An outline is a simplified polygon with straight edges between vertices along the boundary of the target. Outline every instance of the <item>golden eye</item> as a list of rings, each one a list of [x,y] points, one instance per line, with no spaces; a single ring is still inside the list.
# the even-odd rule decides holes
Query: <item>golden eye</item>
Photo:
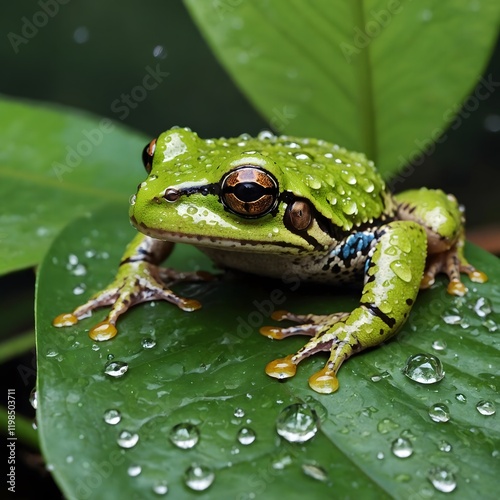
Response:
[[[142,158],[143,164],[148,174],[149,174],[152,168],[152,166],[153,158],[156,146],[156,138],[155,137],[149,144],[144,147],[142,154]]]
[[[287,208],[285,216],[286,220],[286,224],[291,226],[294,230],[301,231],[306,230],[310,225],[312,221],[312,215],[310,205],[305,201],[301,200],[297,200],[290,204]]]
[[[272,175],[261,168],[249,165],[245,165],[234,170],[225,175],[221,180],[220,199],[224,206],[232,213],[248,218],[256,218],[264,216],[273,210],[277,205],[279,194],[278,184],[276,180]]]

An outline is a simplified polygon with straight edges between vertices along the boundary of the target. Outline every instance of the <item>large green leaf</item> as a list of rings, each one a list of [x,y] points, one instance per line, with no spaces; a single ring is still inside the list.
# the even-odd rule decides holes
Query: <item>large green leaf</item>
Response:
[[[164,302],[136,307],[119,322],[119,335],[111,341],[96,344],[87,337],[88,329],[105,315],[104,310],[70,328],[56,329],[50,325],[54,315],[70,310],[111,280],[123,248],[134,232],[124,220],[117,222],[127,210],[113,207],[74,222],[59,236],[40,269],[37,291],[38,404],[37,419],[42,449],[56,479],[67,498],[157,498],[152,488],[166,480],[172,499],[193,498],[193,493],[184,485],[183,472],[194,462],[213,467],[216,481],[200,498],[415,498],[429,498],[434,490],[426,475],[432,467],[446,467],[456,475],[458,498],[496,498],[500,452],[498,415],[484,416],[475,409],[478,402],[485,399],[500,405],[498,359],[499,354],[500,270],[497,259],[473,247],[466,248],[469,259],[489,274],[490,282],[482,285],[469,284],[470,292],[464,300],[447,296],[442,279],[431,290],[421,293],[408,323],[396,338],[380,347],[352,358],[341,368],[339,392],[329,396],[319,395],[308,389],[307,377],[322,366],[326,358],[319,356],[302,363],[295,378],[282,384],[264,375],[265,363],[300,348],[302,338],[274,342],[256,333],[274,307],[301,312],[328,312],[353,309],[357,295],[301,287],[294,294],[283,281],[268,282],[230,275],[211,283],[179,287],[182,294],[200,299],[203,309],[187,314]],[[274,426],[280,411],[289,404],[306,401],[317,410],[321,420],[319,433],[305,444],[291,444],[278,437]],[[420,385],[403,376],[401,369],[409,355],[426,351],[440,356],[446,371],[446,377],[436,385]],[[193,449],[179,450],[168,440],[172,427],[185,421],[198,425],[201,440]],[[205,256],[188,247],[178,247],[170,263],[182,269],[210,268]],[[397,458],[391,451],[392,442],[402,435],[410,440],[414,453],[408,458]],[[437,424],[428,416],[429,406],[440,402],[449,406],[451,421]],[[121,379],[104,375],[104,368],[110,359],[128,363],[129,370]],[[130,449],[121,449],[116,440],[124,429],[139,435],[139,442]],[[255,443],[245,446],[236,442],[237,431],[245,425],[258,434]],[[473,307],[485,296],[495,311],[480,318]],[[114,426],[102,419],[109,408],[121,411],[121,421]],[[314,479],[303,472],[312,465],[324,468],[326,480]],[[133,465],[142,467],[140,474],[132,478],[127,471]],[[448,344],[445,350],[435,351],[432,346],[435,341]],[[280,297],[275,290],[281,290],[285,303],[273,304],[271,298]],[[157,342],[153,348],[142,347],[147,339]]]
[[[488,75],[480,78],[498,32],[500,13],[500,3],[495,0],[476,1],[460,0],[437,2],[433,0],[405,1],[369,0],[281,0],[225,1],[185,0],[196,22],[222,63],[240,87],[276,130],[294,135],[319,137],[336,142],[350,149],[362,151],[378,163],[384,174],[393,173],[397,167],[416,161],[420,153],[438,139],[459,109],[467,93],[478,83],[477,91],[467,102],[466,115],[477,108],[479,101],[487,99],[499,84]],[[461,118],[452,127],[460,126]]]
[[[0,100],[0,136],[2,140],[2,149],[0,153],[0,196],[3,201],[0,207],[0,274],[38,264],[57,232],[75,217],[96,206],[114,201],[124,204],[145,172],[140,168],[140,153],[147,140],[138,134],[134,134],[108,119],[101,119],[73,110],[59,109],[32,102],[22,102],[14,100]]]

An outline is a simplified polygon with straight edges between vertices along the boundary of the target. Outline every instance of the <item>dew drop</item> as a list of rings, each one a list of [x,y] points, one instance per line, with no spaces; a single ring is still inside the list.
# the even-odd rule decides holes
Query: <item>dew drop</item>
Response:
[[[402,280],[407,283],[411,282],[412,277],[412,273],[410,268],[406,262],[400,260],[396,260],[390,263],[390,267],[395,274]]]
[[[302,464],[302,471],[308,476],[319,481],[326,481],[328,476],[324,468],[317,464],[313,462],[307,463]]]
[[[272,464],[272,468],[276,470],[282,470],[292,464],[292,460],[291,456],[285,453],[282,453],[273,459]]]
[[[399,428],[399,424],[388,418],[384,418],[378,423],[377,428],[378,432],[382,434],[386,434],[398,428]]]
[[[157,58],[158,59],[165,59],[167,56],[167,52],[163,46],[161,45],[156,45],[153,49],[152,54],[153,52],[153,57]]]
[[[448,442],[444,440],[442,440],[441,442],[440,440],[439,447],[438,445],[439,450],[447,453],[452,451],[452,445]]]
[[[462,317],[456,314],[447,314],[443,316],[442,317],[442,318],[446,324],[454,325],[459,324],[461,323],[462,319]]]
[[[207,489],[213,482],[215,478],[215,474],[211,468],[207,466],[196,464],[192,464],[186,471],[184,476],[185,484],[193,490],[198,491],[203,491]]]
[[[118,361],[112,361],[107,363],[104,371],[108,376],[116,378],[120,378],[127,372],[128,368],[128,364],[124,362]]]
[[[141,466],[133,464],[129,466],[127,470],[127,474],[131,477],[137,477],[142,471],[142,470]]]
[[[239,431],[237,435],[237,439],[239,443],[246,446],[252,444],[256,439],[256,434],[254,430],[246,427],[242,427]]]
[[[494,415],[496,413],[496,409],[494,403],[490,401],[484,400],[482,400],[477,403],[476,408],[477,410],[481,415],[488,416]]]
[[[460,402],[462,403],[466,403],[467,401],[467,399],[465,395],[461,393],[459,393],[455,395],[455,399]]]
[[[347,215],[351,215],[356,214],[358,210],[357,203],[353,200],[348,197],[342,199],[342,208],[343,212]]]
[[[236,408],[233,413],[235,417],[239,418],[243,418],[245,415],[245,413],[243,409],[241,408]]]
[[[156,346],[156,342],[154,339],[150,338],[144,338],[143,340],[142,338],[141,344],[143,348],[148,349],[154,348]]]
[[[294,153],[294,157],[298,160],[304,161],[305,160],[312,160],[313,158],[311,155],[305,152]]]
[[[491,333],[493,333],[497,331],[498,329],[498,324],[492,319],[487,319],[481,324]]]
[[[477,315],[482,318],[484,318],[492,312],[492,308],[491,303],[487,298],[481,297],[480,297],[474,306],[474,310]]]
[[[442,351],[446,349],[447,347],[446,341],[438,339],[434,341],[433,340],[432,347],[433,349],[437,351]]]
[[[37,391],[35,386],[31,391],[29,398],[29,401],[32,407],[36,410],[37,408]]]
[[[394,455],[399,458],[405,458],[410,457],[413,453],[413,448],[411,442],[407,439],[403,437],[399,437],[393,441],[391,446],[391,450]]]
[[[111,425],[115,425],[119,423],[121,420],[121,414],[118,410],[114,409],[108,409],[110,410],[106,410],[103,417],[105,422]]]
[[[448,493],[453,491],[457,485],[455,477],[453,473],[447,469],[443,467],[433,467],[429,472],[427,477],[434,487],[437,490],[444,493]]]
[[[200,436],[199,430],[197,426],[193,424],[189,423],[181,423],[174,426],[171,430],[169,437],[170,441],[179,448],[184,449],[189,449],[194,447],[198,443]]]
[[[126,430],[122,430],[124,431],[121,431],[117,440],[118,445],[123,448],[129,449],[135,446],[139,440],[139,435]]]
[[[403,369],[403,373],[409,378],[414,381],[423,384],[432,384],[438,382],[444,378],[445,374],[442,364],[439,358],[431,354],[424,353],[420,353],[410,356],[407,360]]]
[[[371,375],[370,380],[373,382],[378,382],[382,380],[383,379],[390,377],[390,373],[388,371],[384,371],[379,373]]]
[[[152,489],[155,494],[160,495],[166,495],[168,492],[168,486],[166,482],[164,481],[160,482],[158,482],[158,483],[154,485]]]
[[[318,418],[316,412],[306,404],[295,403],[285,408],[280,413],[276,422],[276,426],[278,434],[290,442],[302,443],[311,439],[316,433],[318,429]]]
[[[432,405],[429,409],[428,413],[430,417],[434,422],[443,423],[450,421],[450,414],[449,409],[446,404],[440,403],[436,404]]]
[[[259,133],[257,138],[258,138],[259,141],[268,140],[275,140],[276,138],[276,137],[271,131],[267,130],[264,130]]]

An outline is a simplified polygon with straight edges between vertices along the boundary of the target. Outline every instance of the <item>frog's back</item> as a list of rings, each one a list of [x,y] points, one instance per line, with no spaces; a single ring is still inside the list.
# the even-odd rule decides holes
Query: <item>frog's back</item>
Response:
[[[228,155],[259,153],[269,158],[276,168],[275,176],[280,180],[280,190],[290,192],[295,196],[314,201],[315,208],[328,220],[338,227],[347,230],[384,218],[392,211],[391,196],[386,192],[385,184],[374,165],[364,154],[350,151],[323,140],[285,136],[276,136],[268,132],[263,132],[254,138],[244,134],[237,138],[208,140],[207,146],[223,153],[225,159]]]

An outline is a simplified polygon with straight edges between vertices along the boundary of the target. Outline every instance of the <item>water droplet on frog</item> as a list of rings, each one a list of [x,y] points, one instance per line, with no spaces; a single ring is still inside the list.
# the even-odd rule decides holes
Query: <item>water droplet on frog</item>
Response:
[[[490,401],[484,400],[477,402],[476,408],[478,412],[482,415],[489,416],[493,415],[496,413],[496,409],[494,403]]]
[[[444,440],[440,441],[440,442],[438,447],[440,451],[447,452],[451,452],[452,448],[452,445],[446,441]]]
[[[109,376],[116,378],[122,377],[128,370],[128,364],[124,362],[118,361],[112,361],[106,364],[104,372]]]
[[[192,464],[186,471],[184,476],[185,484],[193,490],[198,491],[203,491],[207,489],[213,482],[215,478],[215,474],[211,468],[207,466],[196,464]]]
[[[108,409],[110,410],[106,410],[103,417],[105,422],[111,425],[115,425],[119,423],[121,420],[121,414],[118,410],[114,409]]]
[[[245,413],[243,409],[241,408],[236,408],[233,413],[235,417],[239,418],[243,418],[245,415]]]
[[[318,429],[318,418],[316,412],[306,404],[296,403],[284,408],[280,413],[276,422],[276,426],[278,434],[290,442],[295,442],[302,443],[307,441],[315,435]]]
[[[305,152],[301,152],[299,153],[295,153],[294,156],[297,160],[302,160],[300,161],[308,160],[312,160],[313,158],[311,155]]]
[[[150,349],[155,347],[156,346],[156,342],[154,339],[148,338],[144,338],[141,342],[142,347],[146,349]]]
[[[161,481],[163,482],[159,482],[152,487],[153,492],[158,495],[166,495],[168,492],[168,485],[166,481]]]
[[[407,439],[403,437],[399,437],[391,443],[391,450],[394,455],[399,458],[407,458],[413,454],[413,448],[411,442]]]
[[[431,354],[423,353],[410,356],[407,360],[403,369],[403,373],[409,378],[414,381],[423,384],[432,384],[438,382],[444,378],[445,374],[442,364],[439,358]]]
[[[310,175],[306,175],[305,178],[306,185],[313,189],[319,189],[322,187],[322,183],[320,179],[317,178]]]
[[[173,444],[182,449],[189,449],[194,447],[198,443],[200,436],[199,428],[195,425],[190,423],[181,423],[176,425],[172,428],[170,433],[169,438]]]
[[[252,444],[256,439],[256,434],[254,430],[246,427],[242,427],[239,431],[237,435],[237,439],[239,443],[246,446]]]
[[[302,470],[306,475],[315,479],[319,481],[326,481],[328,476],[324,468],[319,465],[315,463],[303,463],[302,466]]]
[[[442,467],[433,467],[429,472],[427,477],[434,487],[438,491],[446,493],[452,492],[457,486],[456,479],[453,473],[446,468]]]
[[[450,421],[450,414],[449,409],[446,404],[440,403],[436,404],[432,405],[429,409],[428,413],[430,417],[434,422],[443,423]]]
[[[432,348],[437,351],[442,351],[446,349],[447,345],[445,341],[443,340],[434,340],[432,344]]]
[[[142,471],[142,470],[141,466],[133,464],[129,466],[127,470],[127,474],[131,477],[137,477]]]
[[[118,445],[123,448],[129,449],[135,446],[139,440],[139,435],[126,430],[122,430],[124,431],[121,431],[117,440]]]
[[[480,297],[474,306],[474,310],[477,315],[482,318],[486,317],[488,315],[492,312],[492,308],[491,303],[487,298],[481,297]]]
[[[341,174],[341,178],[348,184],[350,185],[354,185],[358,182],[357,181],[356,177],[353,172],[346,170],[342,170],[340,176]]]
[[[36,387],[35,387],[30,391],[29,401],[32,407],[36,410],[37,408],[37,394]]]
[[[131,195],[129,199],[129,203],[132,207],[133,206],[136,204],[136,195],[134,194],[135,195]]]
[[[356,214],[358,210],[357,203],[353,200],[348,197],[342,199],[342,208],[343,212],[347,215],[351,215]]]
[[[276,138],[276,137],[272,132],[267,130],[264,130],[259,133],[257,138],[261,141],[266,140],[275,140]]]
[[[412,272],[410,268],[406,262],[400,260],[396,260],[390,263],[390,267],[395,274],[402,280],[407,283],[411,282],[412,276]]]

